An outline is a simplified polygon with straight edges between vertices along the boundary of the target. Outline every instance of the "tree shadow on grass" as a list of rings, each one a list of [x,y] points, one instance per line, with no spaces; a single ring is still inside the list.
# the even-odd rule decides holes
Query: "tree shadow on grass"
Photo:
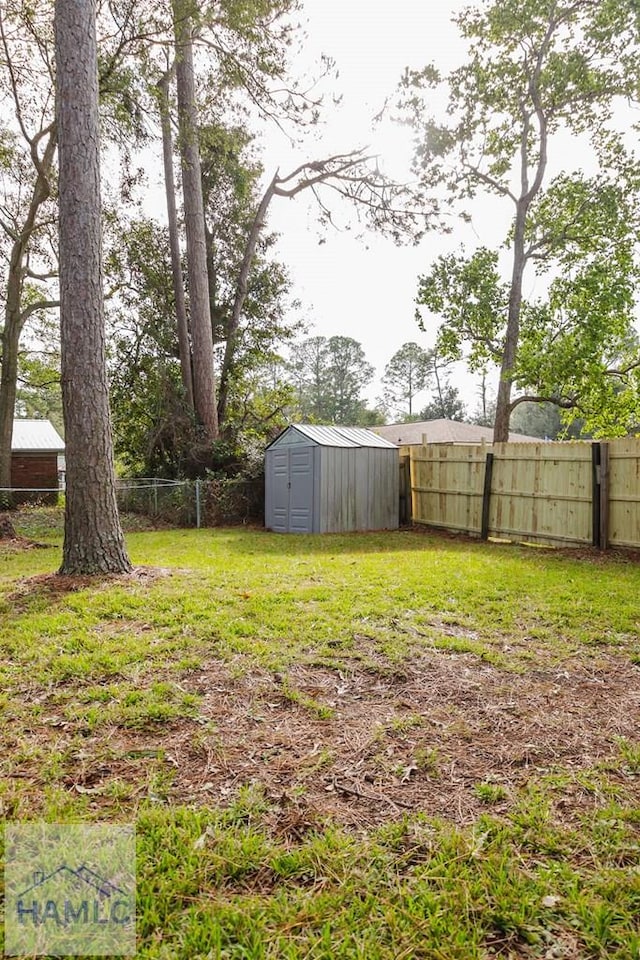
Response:
[[[147,585],[163,577],[169,577],[181,571],[165,568],[141,566],[136,566],[130,574],[64,575],[56,573],[46,573],[27,577],[17,581],[17,588],[5,598],[13,613],[20,614],[34,608],[42,601],[53,602],[69,594],[87,590],[93,591],[104,590],[116,585],[139,584]]]
[[[275,533],[271,531],[261,529],[252,531],[250,536],[241,535],[232,537],[225,546],[232,552],[255,555],[266,554],[281,556],[299,556],[307,554],[341,555],[354,553],[361,554],[376,554],[390,552],[422,551],[427,547],[437,547],[440,539],[430,531],[427,535],[414,536],[412,530],[387,530],[336,534],[332,533],[320,534]],[[470,545],[475,541],[469,540]]]

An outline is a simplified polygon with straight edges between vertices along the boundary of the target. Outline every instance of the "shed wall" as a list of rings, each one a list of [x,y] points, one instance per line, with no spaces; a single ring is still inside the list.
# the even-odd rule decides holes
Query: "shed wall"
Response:
[[[57,453],[49,453],[30,454],[26,453],[13,453],[11,463],[11,486],[15,488],[34,488],[57,489],[59,485],[58,478]],[[23,502],[36,499],[56,502],[58,494],[26,494],[13,496],[14,502]]]
[[[281,474],[288,470],[288,455],[274,449],[266,451],[265,464],[265,526],[276,531],[286,532],[286,509],[283,492],[280,486]]]
[[[319,532],[324,533],[353,531],[356,527],[356,460],[357,448],[338,448],[324,447],[319,450],[320,515],[319,520]]]
[[[363,452],[369,454],[368,469],[369,486],[368,505],[368,529],[397,529],[399,522],[399,458],[397,449],[369,449]]]
[[[58,488],[57,454],[20,454],[14,453],[12,457],[11,472],[11,486],[22,488],[31,487],[48,488]]]
[[[344,532],[360,530],[393,529],[398,528],[399,484],[398,450],[379,448],[326,448],[320,449],[319,463],[320,517],[319,532]]]

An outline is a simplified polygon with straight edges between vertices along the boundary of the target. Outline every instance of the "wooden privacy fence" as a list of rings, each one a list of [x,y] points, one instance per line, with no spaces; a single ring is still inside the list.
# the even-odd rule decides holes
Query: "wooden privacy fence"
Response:
[[[566,442],[506,443],[490,445],[427,445],[410,447],[412,521],[472,535],[565,545],[640,547],[640,438],[605,442]]]

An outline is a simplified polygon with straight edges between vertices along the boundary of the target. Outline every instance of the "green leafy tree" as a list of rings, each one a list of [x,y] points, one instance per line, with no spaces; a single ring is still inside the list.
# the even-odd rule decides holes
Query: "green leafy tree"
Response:
[[[230,399],[227,411],[227,422],[237,456],[237,461],[243,471],[248,470],[262,469],[265,446],[290,423],[295,409],[295,388],[280,375],[273,377],[273,369],[281,366],[282,358],[274,356],[271,361],[267,359],[262,367],[243,371],[231,382],[229,395]]]
[[[362,397],[362,391],[373,380],[374,369],[366,360],[361,344],[349,337],[337,336],[326,338],[317,336],[293,345],[291,353],[290,368],[302,417],[324,423],[356,425],[377,416],[373,411],[368,411]]]
[[[45,313],[37,320],[33,317],[27,327],[20,350],[17,382],[16,405],[16,416],[50,420],[59,433],[64,436],[61,387],[59,329],[58,319],[50,313]]]
[[[362,345],[350,337],[334,336],[328,339],[327,344],[329,366],[326,373],[330,387],[329,394],[329,418],[332,423],[348,425],[359,423],[364,411],[365,405],[362,398],[362,391],[373,379],[374,369],[366,360]]]
[[[60,377],[59,362],[30,350],[29,353],[20,357],[18,376],[18,387],[16,397],[16,415],[20,417],[50,420],[58,432],[63,436],[64,432],[60,386]]]
[[[277,197],[292,199],[304,191],[310,191],[318,202],[320,221],[331,222],[331,210],[320,197],[321,188],[337,194],[361,211],[377,226],[396,232],[396,223],[402,222],[402,217],[394,208],[394,197],[403,190],[380,173],[374,158],[357,149],[352,151],[302,163],[288,174],[275,173],[256,208],[247,235],[242,260],[239,271],[231,316],[226,333],[226,345],[221,377],[220,415],[223,419],[226,400],[226,375],[235,350],[237,334],[246,299],[248,278],[265,225],[270,204]]]
[[[175,42],[178,114],[180,136],[179,143],[183,189],[183,202],[190,304],[190,329],[193,346],[191,358],[194,406],[205,439],[210,442],[218,439],[219,429],[214,372],[214,350],[208,287],[204,212],[199,137],[199,119],[193,49],[194,17],[197,8],[193,0],[171,0]]]
[[[431,377],[431,364],[429,352],[414,342],[407,342],[396,352],[386,366],[382,380],[384,387],[384,402],[393,412],[394,416],[409,417],[413,416],[415,396],[424,391]]]
[[[262,168],[254,154],[252,137],[241,128],[212,124],[200,131],[203,177],[209,294],[219,370],[218,414],[223,436],[233,432],[236,419],[230,412],[230,406],[238,410],[232,391],[253,380],[253,368],[260,369],[276,361],[275,344],[282,345],[291,340],[299,327],[294,318],[296,305],[289,301],[290,284],[285,267],[272,259],[276,237],[265,230],[266,222],[261,222],[259,231],[254,230],[256,208],[261,205],[259,184]]]
[[[277,197],[293,198],[303,191],[311,191],[319,202],[319,220],[331,221],[331,211],[319,193],[320,188],[347,199],[373,221],[397,233],[403,214],[393,204],[403,191],[380,173],[374,158],[358,150],[304,162],[288,173],[275,172],[261,196],[254,191],[262,169],[246,160],[248,138],[239,124],[233,130],[225,122],[230,115],[247,117],[247,101],[268,119],[303,125],[317,121],[319,104],[286,79],[287,55],[293,29],[291,15],[297,7],[297,0],[279,0],[270,4],[244,2],[215,6],[199,5],[193,0],[172,0],[171,9],[176,42],[158,53],[148,50],[143,64],[160,111],[171,250],[184,391],[188,401],[192,392],[198,419],[210,438],[225,428],[230,384],[236,381],[237,354],[250,321],[249,305],[252,271],[269,239],[264,236],[270,204]],[[175,74],[180,132],[176,146],[181,160],[185,232],[187,236],[188,306],[182,288],[178,210],[173,171],[173,130],[171,119],[176,110],[170,91]],[[235,260],[235,283],[231,300],[221,285],[216,262],[220,255],[220,235],[227,253]],[[217,387],[211,380],[213,368],[209,338],[211,323],[223,346]],[[223,221],[230,183],[236,208],[233,218]],[[217,388],[217,427],[211,404]],[[206,221],[206,245],[197,234]],[[204,283],[210,294],[205,304]],[[214,160],[212,177],[209,159]],[[207,264],[202,260],[206,246]]]
[[[31,323],[59,306],[56,282],[58,267],[55,190],[57,142],[57,124],[54,112],[54,0],[25,3],[20,0],[6,0],[0,6],[0,171],[2,202],[0,221],[0,262],[5,312],[0,327],[0,487],[10,486],[12,426],[17,395],[20,342]],[[153,38],[155,25],[149,0],[115,0],[108,4],[100,4],[95,16],[101,40],[98,59],[102,132],[119,149],[124,162],[123,188],[127,178],[127,154],[145,133],[137,96],[143,85],[138,71],[131,69],[130,56]]]
[[[373,408],[363,406],[358,415],[358,418],[354,425],[365,427],[379,426],[383,425],[388,421],[384,410],[379,405]]]
[[[633,196],[611,184],[608,192],[602,186],[587,193],[609,201],[609,215],[599,225],[585,203],[583,224],[579,225],[577,242],[566,242],[553,261],[560,273],[548,281],[547,297],[521,301],[518,352],[510,377],[517,394],[509,400],[509,415],[523,402],[552,402],[562,410],[565,424],[581,418],[590,432],[613,435],[624,434],[638,420],[640,360],[635,326],[635,292],[640,276],[635,247],[637,213]],[[464,347],[469,368],[480,373],[491,363],[500,363],[509,309],[510,287],[500,277],[497,252],[481,248],[469,257],[450,255],[440,258],[421,280],[418,301],[444,318],[438,337],[439,350],[451,358],[462,358]],[[556,210],[561,213],[561,197],[557,195]]]
[[[187,460],[191,447],[196,460],[200,454],[193,412],[184,399],[181,377],[178,343],[173,310],[173,287],[166,233],[151,220],[129,222],[125,231],[117,214],[113,212],[107,222],[107,249],[105,267],[108,284],[118,292],[106,305],[109,334],[108,340],[115,451],[119,462],[127,474],[147,476],[174,476],[188,473]]]
[[[125,232],[116,216],[108,225],[109,247],[106,263],[109,285],[118,292],[108,303],[111,387],[116,453],[127,474],[194,477],[219,464],[222,448],[202,438],[194,414],[184,395],[173,299],[174,288],[167,232],[150,220],[129,221]],[[239,343],[230,386],[230,400],[223,447],[236,461],[245,442],[254,444],[263,424],[263,437],[270,437],[270,423],[292,402],[290,389],[269,382],[269,370],[277,360],[279,344],[293,335],[294,325],[287,324],[285,311],[288,283],[279,264],[264,259],[253,271],[246,311],[250,319]],[[223,258],[218,265],[221,288],[232,284]]]
[[[385,369],[383,380],[385,387],[384,405],[387,410],[391,408],[393,415],[407,421],[439,418],[464,419],[465,409],[457,389],[451,385],[446,370],[449,362],[441,356],[438,347],[426,350],[415,343],[406,343],[393,357]],[[415,412],[415,396],[429,389],[433,396],[420,413]]]
[[[480,372],[480,377],[477,394],[478,402],[475,409],[469,419],[469,422],[482,426],[493,427],[495,419],[495,394],[488,384],[488,372],[485,366]]]
[[[445,419],[464,421],[466,417],[466,408],[460,396],[458,389],[446,380],[441,385],[439,392],[435,393],[429,403],[420,411],[418,420]]]
[[[275,0],[269,4],[246,2],[206,6],[191,0],[171,0],[171,16],[166,5],[155,4],[162,42],[147,46],[141,55],[141,67],[159,116],[162,137],[164,175],[182,380],[186,401],[200,421],[202,429],[212,440],[225,418],[228,380],[233,377],[233,349],[226,350],[224,367],[218,381],[220,395],[216,406],[216,386],[214,378],[214,342],[211,336],[211,322],[216,334],[215,298],[207,298],[207,290],[215,289],[215,277],[207,276],[214,268],[211,259],[211,233],[207,231],[207,207],[217,212],[225,206],[226,196],[216,193],[220,178],[208,176],[210,165],[202,155],[203,149],[212,147],[211,131],[217,140],[222,133],[230,143],[231,137],[220,120],[221,116],[247,115],[247,100],[266,116],[279,121],[299,121],[312,102],[286,84],[287,53],[293,30],[290,19],[298,0]],[[190,276],[188,298],[185,291],[174,159],[176,147],[182,170],[182,192],[187,253],[186,268]],[[240,134],[237,168],[246,170],[239,157],[244,141]],[[173,117],[177,116],[180,136],[175,143]],[[171,95],[175,80],[177,98]]]
[[[585,436],[583,420],[574,420],[568,427],[563,424],[560,408],[551,403],[538,403],[524,402],[514,409],[511,424],[511,428],[514,432],[549,440],[564,439],[577,439]]]
[[[461,34],[470,46],[469,61],[446,77],[449,99],[446,124],[429,118],[426,92],[442,80],[433,67],[406,74],[405,87],[418,138],[416,161],[426,192],[447,188],[454,204],[483,193],[498,197],[512,209],[511,225],[505,244],[510,260],[507,282],[502,282],[496,252],[482,249],[470,256],[441,258],[421,281],[418,301],[444,318],[439,344],[445,355],[460,357],[468,344],[470,368],[478,370],[489,360],[497,363],[501,371],[496,407],[495,440],[507,439],[513,387],[525,384],[524,368],[532,369],[523,341],[537,324],[539,343],[545,339],[540,325],[546,309],[524,303],[523,282],[527,268],[560,265],[571,291],[556,284],[544,319],[561,322],[560,292],[572,298],[572,318],[595,331],[584,315],[585,300],[580,304],[579,289],[585,282],[593,293],[600,279],[609,290],[596,293],[598,300],[616,299],[600,320],[603,327],[615,317],[618,331],[628,320],[629,310],[619,311],[626,297],[613,290],[606,271],[596,268],[595,242],[604,236],[599,216],[602,211],[617,235],[626,223],[628,231],[621,258],[628,259],[637,217],[626,218],[628,207],[609,204],[617,185],[617,199],[633,196],[630,206],[636,208],[636,168],[626,161],[621,145],[607,127],[615,97],[634,97],[638,87],[637,15],[633,4],[574,0],[502,0],[464,11],[457,19]],[[562,173],[550,180],[550,158],[566,152],[556,138],[561,131],[590,138],[602,172],[591,180]],[[590,378],[587,392],[583,376],[571,384],[571,396],[556,398],[565,405],[577,403],[576,388],[592,394],[592,401],[611,401],[614,388]],[[601,370],[606,364],[605,356],[620,349],[600,334]],[[544,397],[555,394],[553,376],[545,382]],[[617,422],[614,415],[600,420],[603,428]],[[623,279],[616,265],[615,284]],[[548,346],[559,326],[546,337]],[[583,328],[582,345],[590,338]]]
[[[55,213],[51,199],[57,138],[53,109],[51,62],[53,58],[52,6],[25,11],[24,4],[9,2],[0,9],[0,103],[2,107],[0,169],[3,199],[0,220],[4,306],[0,337],[0,487],[9,487],[11,475],[11,446],[18,377],[20,338],[31,317],[59,304],[56,296],[49,291],[47,282],[57,268],[50,244],[52,240],[50,222]]]
[[[289,369],[296,396],[297,405],[302,419],[323,422],[330,422],[330,386],[327,376],[329,357],[327,338],[320,336],[315,336],[293,344],[290,351]]]

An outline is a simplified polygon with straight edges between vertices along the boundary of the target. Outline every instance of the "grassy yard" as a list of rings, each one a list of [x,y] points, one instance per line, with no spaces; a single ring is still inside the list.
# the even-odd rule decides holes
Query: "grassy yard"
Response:
[[[173,960],[263,958],[367,960],[509,958],[640,960],[640,565],[613,558],[475,543],[417,532],[315,537],[278,536],[246,529],[130,532],[127,540],[137,571],[128,578],[64,580],[50,576],[59,562],[59,526],[53,513],[29,510],[19,532],[53,544],[48,550],[0,546],[0,771],[0,813],[8,820],[136,822],[138,850],[138,957]]]

